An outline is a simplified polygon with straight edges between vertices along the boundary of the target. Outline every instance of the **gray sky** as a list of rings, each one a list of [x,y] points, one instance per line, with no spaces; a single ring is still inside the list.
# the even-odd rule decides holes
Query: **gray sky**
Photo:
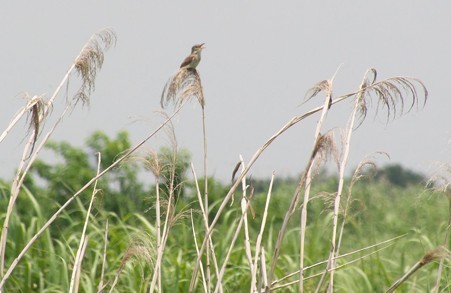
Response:
[[[343,63],[335,79],[334,92],[336,96],[355,90],[367,68],[376,67],[381,79],[398,75],[414,76],[422,80],[431,94],[425,108],[410,113],[387,124],[383,118],[374,118],[374,109],[353,137],[349,168],[353,167],[367,155],[377,151],[386,151],[392,160],[381,157],[376,161],[379,165],[399,162],[409,168],[426,173],[433,171],[435,161],[450,162],[451,100],[449,86],[451,82],[451,1],[234,1],[221,1],[63,1],[3,2],[0,9],[0,28],[1,100],[0,131],[4,130],[15,112],[23,105],[22,93],[51,95],[82,47],[92,34],[103,28],[113,28],[118,37],[117,46],[106,53],[104,66],[99,75],[89,108],[78,107],[63,123],[54,136],[53,140],[66,140],[80,147],[88,135],[99,129],[113,136],[120,130],[127,130],[135,144],[163,121],[154,111],[158,110],[161,91],[168,78],[175,72],[194,43],[206,42],[202,61],[198,68],[202,78],[206,100],[209,167],[210,174],[222,179],[228,179],[241,153],[246,161],[276,131],[292,117],[322,103],[322,99],[315,99],[299,107],[307,90],[318,81],[332,77],[337,68]],[[314,128],[318,117],[314,116],[289,131],[269,148],[251,172],[255,176],[268,178],[274,169],[279,176],[296,175],[303,169],[312,146]],[[174,122],[179,146],[191,150],[197,172],[202,175],[202,132],[200,107],[193,101]],[[0,146],[0,177],[11,178],[20,158],[24,143],[25,123],[21,122]],[[345,127],[352,106],[349,101],[331,109],[326,128]],[[168,140],[161,134],[146,146],[157,148]],[[54,115],[64,100],[62,95],[55,106]]]

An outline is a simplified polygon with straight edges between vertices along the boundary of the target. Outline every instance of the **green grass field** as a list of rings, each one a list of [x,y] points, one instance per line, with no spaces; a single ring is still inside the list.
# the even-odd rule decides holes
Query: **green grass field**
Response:
[[[420,185],[401,188],[386,183],[366,181],[357,184],[354,189],[350,213],[344,232],[341,253],[345,254],[399,236],[404,235],[379,252],[363,258],[338,270],[335,281],[335,292],[382,292],[426,253],[444,242],[449,214],[449,199],[440,193],[426,190]],[[118,292],[132,291],[137,292],[147,291],[155,262],[156,231],[154,210],[145,211],[151,207],[148,200],[148,206],[121,217],[114,213],[105,211],[99,203],[93,212],[87,232],[88,244],[82,264],[80,286],[82,292],[96,291],[101,278],[105,225],[108,219],[109,227],[104,282],[111,285],[126,255],[127,259],[116,286]],[[81,236],[89,198],[88,194],[79,198],[46,232],[35,244],[15,270],[5,287],[6,292],[28,291],[49,292],[64,292],[69,290],[70,277]],[[162,287],[165,292],[184,292],[188,290],[196,254],[191,223],[192,218],[199,243],[205,230],[199,212],[190,196],[177,202],[177,214],[183,214],[174,224],[166,245],[162,269]],[[45,222],[49,214],[56,209],[56,204],[43,206],[33,193],[24,192],[11,221],[8,243],[8,256],[17,255],[27,242]],[[321,197],[312,201],[310,205],[306,244],[306,267],[327,260],[330,243],[332,220],[332,211]],[[280,181],[274,185],[266,232],[262,238],[267,260],[271,259],[274,245],[283,217],[295,187],[293,183]],[[244,233],[240,233],[231,254],[223,282],[225,292],[248,291],[250,287],[250,271],[245,256]],[[293,219],[284,240],[276,273],[276,280],[298,270],[299,248],[299,222]],[[216,256],[219,262],[224,259],[241,214],[238,199],[234,205],[228,208],[214,230]],[[433,287],[437,273],[438,262],[436,261],[419,271],[400,288],[398,292],[427,292]],[[255,244],[262,219],[266,196],[265,192],[255,193],[252,203],[256,218],[249,217],[249,235],[251,244]],[[372,248],[339,260],[337,265],[343,265],[376,250]],[[331,177],[318,185],[312,194],[318,194],[328,190],[334,183]],[[305,287],[306,292],[314,291],[320,276],[306,280]],[[325,263],[306,271],[306,277],[321,273],[324,269]],[[443,291],[449,284],[449,265],[444,272],[441,283]],[[7,204],[8,186],[2,186],[1,207]],[[296,286],[283,287],[283,292],[297,291]],[[282,284],[295,280],[296,276],[283,280]],[[211,198],[221,198],[222,194],[212,194]],[[219,202],[214,202],[210,205],[213,211]],[[6,264],[13,262],[13,257],[7,257]],[[261,186],[270,181],[261,180]],[[104,194],[105,201],[109,194]]]

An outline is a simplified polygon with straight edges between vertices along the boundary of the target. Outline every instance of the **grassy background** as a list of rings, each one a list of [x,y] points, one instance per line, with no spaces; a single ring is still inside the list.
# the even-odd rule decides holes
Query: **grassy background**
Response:
[[[448,220],[448,199],[442,194],[425,190],[420,184],[400,187],[381,181],[364,181],[354,187],[350,218],[346,224],[341,253],[346,253],[407,233],[388,248],[339,270],[336,277],[336,292],[379,292],[386,288],[427,252],[443,242]],[[46,233],[37,242],[16,269],[6,286],[6,292],[32,289],[36,291],[55,292],[68,291],[71,269],[78,246],[90,193],[88,193],[76,201]],[[146,211],[151,205],[151,196],[137,212],[122,216],[106,211],[99,202],[93,213],[88,231],[89,243],[82,265],[81,288],[84,293],[94,291],[99,282],[102,262],[104,226],[107,218],[109,222],[106,280],[112,282],[128,247],[138,244],[148,247],[150,254],[154,256],[155,234],[155,215],[153,209]],[[193,209],[195,229],[201,236],[204,229],[200,214],[189,193],[178,200],[176,212],[184,215],[177,220],[168,239],[164,257],[162,285],[166,292],[187,291],[196,255],[189,211]],[[56,207],[58,203],[42,205],[37,196],[24,190],[12,220],[8,245],[9,251],[6,263],[12,263],[12,255],[17,255],[26,243],[37,231]],[[327,202],[321,197],[312,201],[309,209],[306,246],[306,266],[311,265],[326,259],[329,249],[332,214]],[[265,259],[270,260],[277,234],[295,187],[294,180],[279,180],[274,186],[263,245],[267,254]],[[152,260],[141,251],[133,254],[119,278],[117,290],[142,292],[148,284],[153,266]],[[250,290],[249,270],[244,255],[244,239],[241,233],[232,253],[230,263],[224,279],[224,285],[228,292]],[[284,241],[280,260],[276,272],[278,278],[297,270],[299,254],[299,226],[295,216]],[[223,260],[241,213],[237,200],[224,214],[213,233],[218,260]],[[398,292],[425,292],[433,287],[438,263],[434,263],[421,270],[400,288]],[[249,219],[251,241],[255,241],[259,229],[266,196],[266,192],[262,190],[255,193],[252,203],[256,219]],[[212,214],[219,202],[213,200],[223,197],[226,187],[211,179],[210,185],[216,193],[210,193]],[[322,178],[315,186],[313,194],[321,194],[335,186],[335,178]],[[2,184],[0,206],[7,206],[8,185]],[[307,280],[304,288],[309,292],[315,288],[319,278]],[[325,265],[306,271],[306,277],[322,271]],[[443,276],[443,288],[449,283],[449,267]],[[339,265],[368,252],[363,252],[339,261]],[[270,181],[260,180],[254,184],[263,187]],[[295,287],[288,287],[283,291],[295,291]],[[104,194],[105,201],[109,194]]]

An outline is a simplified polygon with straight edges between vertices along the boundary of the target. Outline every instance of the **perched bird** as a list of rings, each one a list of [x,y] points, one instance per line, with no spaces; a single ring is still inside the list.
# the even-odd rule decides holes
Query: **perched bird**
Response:
[[[204,45],[206,43],[201,43],[203,44],[197,44],[193,46],[191,50],[191,54],[187,57],[184,60],[180,66],[180,68],[195,69],[199,63],[201,59],[201,51],[205,48]]]

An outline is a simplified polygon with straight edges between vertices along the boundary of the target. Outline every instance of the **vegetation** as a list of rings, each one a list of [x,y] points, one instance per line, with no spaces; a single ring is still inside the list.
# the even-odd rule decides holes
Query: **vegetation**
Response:
[[[307,100],[324,93],[324,104],[290,120],[258,149],[248,163],[242,159],[233,172],[233,181],[228,185],[207,176],[207,142],[205,101],[199,74],[195,69],[180,68],[168,82],[162,94],[162,105],[175,104],[172,115],[163,114],[164,122],[133,148],[125,131],[112,138],[99,131],[91,135],[82,149],[63,142],[53,142],[49,138],[64,116],[80,102],[87,103],[94,86],[95,77],[103,62],[103,52],[116,42],[112,31],[104,31],[95,35],[83,48],[49,102],[39,97],[32,97],[0,137],[0,143],[25,113],[31,116],[29,137],[13,183],[0,181],[0,219],[3,223],[0,245],[0,291],[84,292],[129,291],[137,292],[236,291],[373,292],[398,290],[402,292],[450,292],[449,229],[451,216],[451,195],[448,188],[449,168],[438,174],[437,179],[425,189],[427,178],[396,165],[377,168],[373,161],[362,161],[350,177],[345,177],[353,131],[362,126],[370,105],[381,105],[388,119],[403,113],[410,98],[409,110],[427,98],[427,92],[420,80],[398,76],[377,82],[375,69],[369,69],[357,91],[332,99],[333,78],[318,83],[307,94]],[[315,114],[319,116],[309,161],[297,178],[250,179],[248,173],[261,154],[292,126]],[[203,176],[199,177],[191,163],[189,151],[178,149],[172,118],[193,98],[197,99],[202,109],[204,156]],[[63,85],[67,86],[72,70],[79,73],[81,82],[54,125],[46,125],[50,107]],[[334,104],[351,99],[355,104],[341,136],[322,128]],[[170,146],[140,154],[139,148],[161,130],[168,132]],[[59,158],[56,162],[47,162],[36,158],[43,147],[51,151]],[[337,171],[327,174],[320,169],[330,159],[335,160]],[[141,172],[145,173],[150,180],[139,180]]]

